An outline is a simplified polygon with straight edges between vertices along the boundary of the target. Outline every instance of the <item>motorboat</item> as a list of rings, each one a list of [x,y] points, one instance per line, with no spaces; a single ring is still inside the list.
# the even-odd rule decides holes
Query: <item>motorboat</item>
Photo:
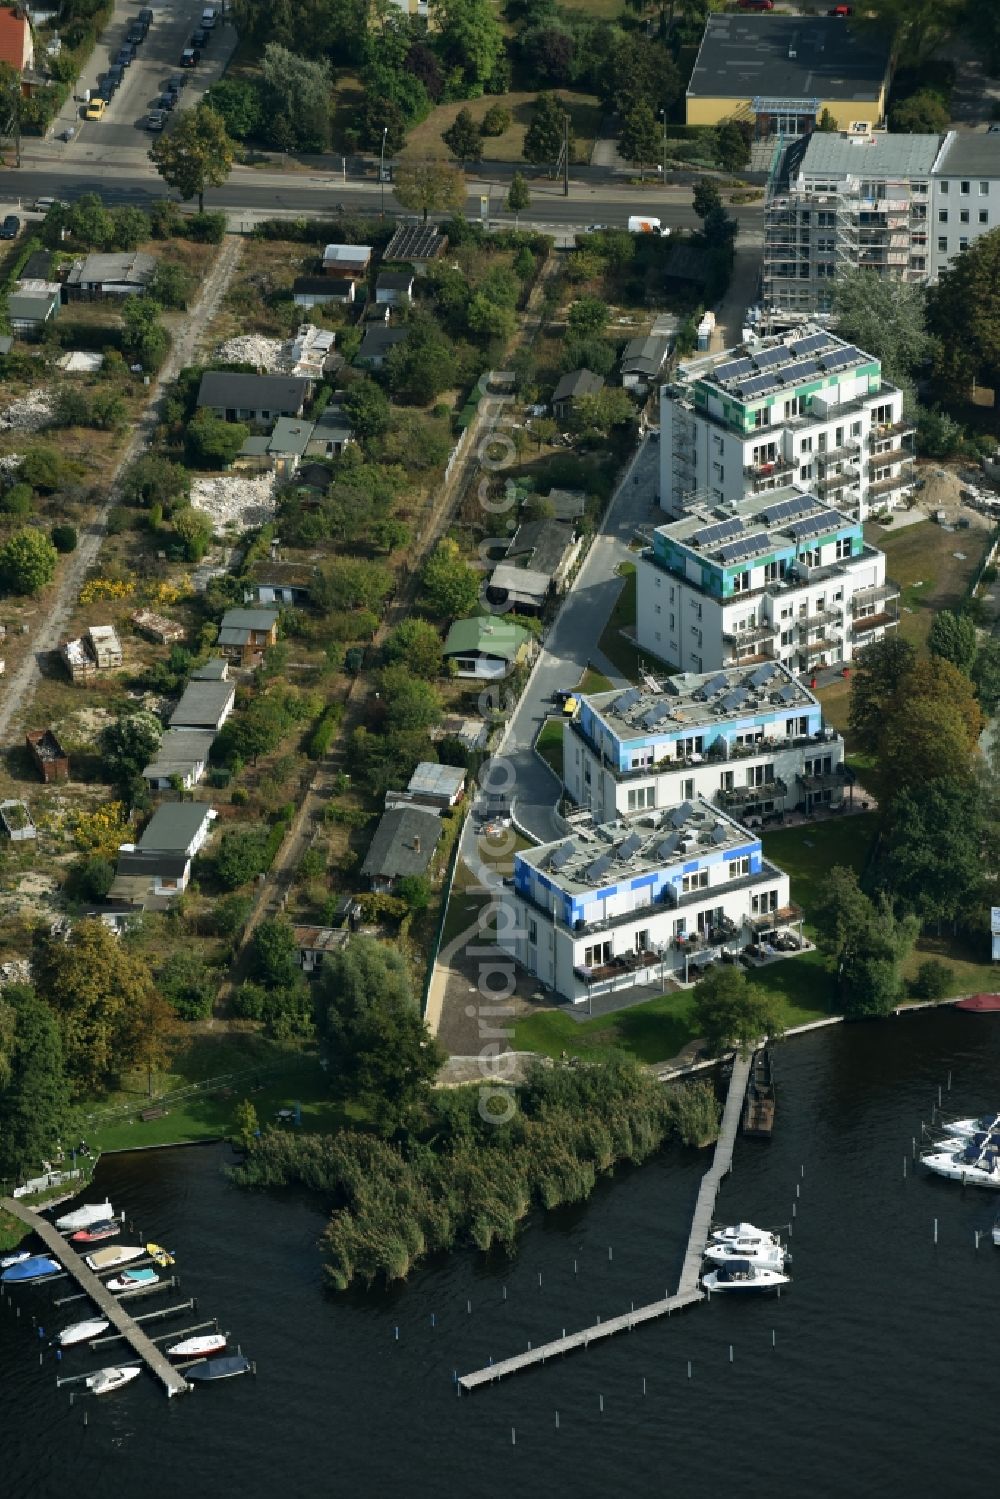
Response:
[[[145,1247],[147,1253],[156,1265],[162,1268],[168,1267],[175,1262],[172,1254],[161,1246],[155,1243],[148,1243]]]
[[[190,1337],[166,1349],[168,1357],[183,1359],[188,1358],[207,1358],[213,1355],[223,1353],[227,1346],[227,1336],[223,1332]]]
[[[141,1366],[116,1367],[112,1366],[101,1370],[86,1379],[86,1388],[96,1395],[102,1395],[120,1388],[139,1376],[141,1372]]]
[[[957,1180],[966,1185],[977,1185],[1000,1190],[1000,1142],[991,1138],[985,1146],[971,1145],[962,1150],[933,1153],[922,1156],[921,1161],[931,1172],[947,1179]]]
[[[4,1270],[22,1263],[33,1256],[34,1251],[27,1249],[9,1254],[0,1259],[0,1270]]]
[[[76,1244],[87,1244],[100,1242],[117,1236],[121,1231],[121,1225],[118,1220],[107,1220],[96,1222],[90,1227],[78,1230],[70,1234],[70,1242]]]
[[[790,1278],[777,1269],[744,1258],[731,1260],[702,1276],[702,1285],[709,1293],[724,1292],[761,1292],[776,1289],[790,1282]]]
[[[982,1131],[966,1136],[945,1136],[940,1140],[932,1143],[928,1154],[937,1152],[946,1153],[974,1149],[981,1152],[990,1142],[1000,1146],[1000,1130],[994,1130],[988,1133]]]
[[[955,1009],[968,1013],[985,1014],[1000,1012],[1000,993],[977,993],[959,1001],[954,1005]]]
[[[750,1240],[718,1241],[710,1243],[706,1248],[705,1257],[710,1263],[718,1265],[727,1264],[740,1259],[748,1260],[757,1265],[764,1265],[777,1270],[782,1270],[788,1256],[784,1247],[779,1243],[752,1239]]]
[[[7,1284],[14,1283],[23,1283],[28,1284],[45,1279],[61,1272],[61,1267],[57,1261],[45,1255],[31,1255],[0,1273],[0,1282]]]
[[[130,1271],[126,1270],[119,1276],[109,1279],[106,1283],[107,1288],[113,1292],[121,1292],[158,1283],[160,1278],[154,1269],[139,1269]]]
[[[96,1222],[112,1219],[114,1214],[111,1202],[106,1200],[99,1204],[87,1204],[55,1220],[55,1226],[60,1232],[68,1233],[87,1227]]]
[[[712,1230],[710,1237],[710,1243],[731,1243],[738,1242],[780,1244],[778,1235],[770,1231],[758,1228],[746,1221],[738,1224]]]
[[[114,1268],[146,1254],[145,1246],[113,1245],[97,1251],[93,1254],[85,1257],[85,1263],[91,1270],[98,1272]]]
[[[55,1341],[63,1348],[87,1341],[98,1336],[110,1326],[109,1320],[102,1318],[91,1318],[74,1323],[62,1330],[57,1336]]]
[[[208,1359],[184,1371],[187,1381],[212,1382],[241,1375],[250,1371],[251,1365],[244,1355],[239,1353]]]
[[[989,1132],[995,1128],[1000,1128],[1000,1114],[990,1114],[975,1118],[963,1118],[944,1123],[940,1126],[945,1135],[963,1137],[971,1136],[979,1132]]]

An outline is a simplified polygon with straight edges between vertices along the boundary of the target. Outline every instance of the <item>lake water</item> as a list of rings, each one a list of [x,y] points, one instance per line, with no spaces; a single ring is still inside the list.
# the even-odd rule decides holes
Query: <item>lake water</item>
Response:
[[[147,1499],[175,1496],[424,1496],[516,1492],[567,1496],[720,1494],[731,1485],[776,1496],[979,1496],[997,1490],[995,1418],[1000,1257],[988,1234],[1000,1197],[901,1170],[950,1068],[954,1112],[975,1114],[1000,1104],[1000,1020],[939,1010],[876,1026],[836,1027],[778,1048],[779,1123],[771,1143],[739,1141],[718,1216],[774,1226],[789,1221],[798,1183],[791,1288],[778,1300],[713,1302],[459,1399],[451,1376],[662,1295],[675,1285],[704,1156],[674,1150],[601,1186],[587,1205],[532,1221],[515,1260],[488,1262],[470,1251],[424,1266],[405,1287],[388,1293],[334,1297],[324,1291],[317,1241],[324,1215],[306,1198],[237,1191],[223,1177],[227,1151],[217,1146],[104,1158],[96,1182],[144,1233],[175,1249],[182,1283],[179,1299],[198,1297],[198,1314],[177,1318],[178,1327],[215,1315],[257,1365],[257,1376],[206,1387],[171,1402],[150,1376],[99,1402],[56,1391],[54,1356],[31,1329],[32,1314],[49,1329],[84,1315],[84,1303],[52,1313],[53,1288],[26,1288],[0,1311],[3,1495],[29,1499],[98,1492]],[[73,1349],[62,1360],[63,1374],[110,1361]]]

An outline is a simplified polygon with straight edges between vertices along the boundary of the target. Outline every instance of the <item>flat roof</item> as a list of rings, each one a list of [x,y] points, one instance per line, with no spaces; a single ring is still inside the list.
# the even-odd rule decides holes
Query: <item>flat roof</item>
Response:
[[[156,852],[184,852],[205,824],[213,815],[212,809],[204,803],[186,802],[165,803],[157,808],[138,842],[138,850],[143,853]]]
[[[815,382],[833,374],[845,375],[877,361],[876,357],[813,323],[807,323],[795,331],[771,336],[682,363],[678,370],[682,382],[701,382],[732,400],[742,403],[753,403],[776,391],[789,392],[802,384]]]
[[[742,562],[753,563],[755,559],[777,551],[805,545],[815,538],[843,530],[859,529],[858,523],[816,496],[790,487],[754,496],[741,502],[738,508],[695,506],[680,519],[657,528],[656,533],[690,549],[706,560],[722,567],[734,566]]]
[[[929,175],[940,150],[943,137],[939,134],[892,134],[882,131],[861,135],[834,132],[814,131],[810,137],[798,173],[806,177],[842,178],[849,175],[874,176],[924,177]],[[995,152],[996,162],[1000,167],[1000,145]]]
[[[246,629],[260,631],[271,631],[278,618],[278,611],[274,609],[233,608],[225,612],[221,622],[221,629]]]
[[[186,727],[215,726],[235,697],[236,683],[229,681],[192,680],[187,685],[177,706],[169,719],[169,727]]]
[[[312,436],[314,424],[309,421],[285,417],[280,417],[275,424],[268,442],[268,451],[276,453],[288,453],[301,456],[305,453],[308,443]]]
[[[889,70],[890,42],[875,40],[839,18],[732,13],[709,16],[687,91],[687,97],[752,98],[765,96],[773,99],[872,102],[878,100]]]
[[[409,781],[407,790],[413,794],[422,795],[453,797],[463,789],[467,773],[465,769],[433,762],[419,762]]]
[[[758,709],[769,710],[775,706],[796,710],[818,706],[816,697],[781,663],[771,661],[755,667],[731,667],[708,673],[683,673],[668,678],[659,692],[635,687],[582,696],[581,703],[588,705],[621,742],[648,737],[651,732],[667,734],[674,730],[745,719]]]
[[[936,176],[1000,177],[1000,132],[990,132],[984,129],[975,131],[952,131],[948,133]]]
[[[457,655],[479,653],[506,660],[515,660],[525,643],[532,638],[527,630],[513,621],[502,616],[491,615],[455,621],[450,628],[443,647],[444,655]]]
[[[751,846],[758,842],[753,834],[701,797],[632,818],[621,817],[611,822],[577,830],[569,837],[520,852],[514,858],[544,874],[554,887],[569,895],[581,895],[599,891],[620,881],[692,861],[709,854]]]

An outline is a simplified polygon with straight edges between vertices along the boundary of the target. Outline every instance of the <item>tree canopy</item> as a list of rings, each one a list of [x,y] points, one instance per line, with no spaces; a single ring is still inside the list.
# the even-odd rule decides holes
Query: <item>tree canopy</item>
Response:
[[[204,195],[207,188],[220,186],[228,179],[233,163],[234,149],[221,116],[208,105],[201,103],[192,109],[181,112],[178,120],[155,141],[148,154],[150,159],[165,182],[179,192],[183,200],[197,197],[199,212],[204,212]]]
[[[994,387],[1000,380],[1000,230],[993,230],[976,240],[942,272],[937,284],[928,292],[928,324],[939,342],[934,372],[951,396],[963,396],[974,379]]]
[[[764,1040],[780,1036],[783,1028],[779,1001],[776,996],[749,981],[745,972],[735,965],[713,969],[695,984],[693,992],[694,1006],[694,1023],[698,1034],[704,1038],[713,1056],[733,1046],[746,1054]]]
[[[7,986],[0,1007],[11,1020],[4,1040],[5,1064],[0,1072],[0,1177],[21,1181],[38,1169],[42,1161],[56,1154],[68,1116],[68,1092],[64,1075],[63,1052],[58,1024],[50,1008],[28,986]]]
[[[0,547],[0,587],[10,593],[22,595],[35,595],[54,578],[59,553],[51,540],[43,531],[33,528],[26,528],[12,534]]]
[[[432,160],[402,161],[396,168],[393,185],[393,192],[398,202],[405,208],[413,212],[420,212],[425,223],[430,212],[459,212],[463,207],[466,194],[464,176],[447,162]]]
[[[869,754],[877,752],[886,707],[916,660],[915,648],[908,642],[894,634],[865,646],[855,658],[852,672],[849,717],[850,726],[860,749]]]
[[[907,384],[920,364],[929,358],[933,347],[927,328],[927,299],[925,287],[917,284],[888,279],[877,272],[855,268],[838,275],[833,290],[834,331],[841,337],[871,353],[880,360],[884,377],[895,383]]]
[[[426,560],[421,578],[421,595],[432,615],[445,619],[465,617],[473,613],[478,603],[480,582],[479,575],[462,557],[457,543],[450,538],[444,538]]]
[[[977,639],[975,625],[969,616],[942,609],[936,614],[931,626],[928,638],[928,647],[932,655],[949,662],[964,674],[970,676],[977,657]]]
[[[861,890],[855,870],[836,865],[827,873],[819,901],[813,908],[813,923],[818,947],[834,961],[840,1003],[849,1018],[886,1016],[903,996],[903,982],[898,967],[918,936],[919,922],[912,914],[897,919],[887,894],[873,901]]]

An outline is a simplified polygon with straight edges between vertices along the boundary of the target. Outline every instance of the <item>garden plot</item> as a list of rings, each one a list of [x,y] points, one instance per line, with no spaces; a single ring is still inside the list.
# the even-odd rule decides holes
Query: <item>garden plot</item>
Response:
[[[271,473],[250,478],[226,476],[193,480],[191,491],[191,504],[208,515],[216,529],[234,528],[241,532],[261,525],[272,519],[276,511],[276,503],[274,495],[276,475]]]

